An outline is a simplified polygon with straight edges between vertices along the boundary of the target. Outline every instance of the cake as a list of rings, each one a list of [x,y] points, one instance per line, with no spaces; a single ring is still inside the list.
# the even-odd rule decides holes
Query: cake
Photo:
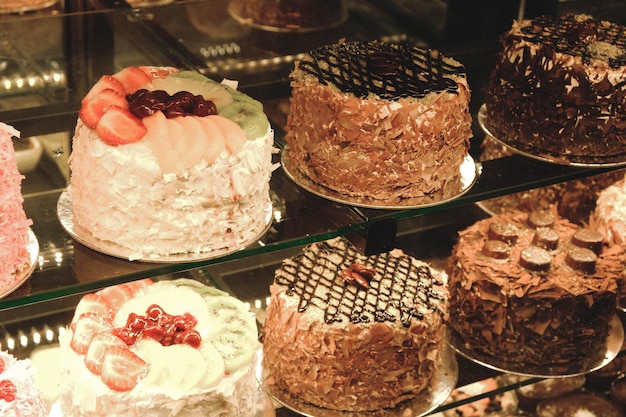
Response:
[[[460,168],[467,157],[471,132],[471,119],[468,107],[470,93],[463,65],[435,50],[426,50],[408,45],[373,41],[369,42],[342,42],[313,50],[296,63],[291,75],[291,97],[285,137],[293,168],[315,183],[341,196],[369,199],[370,204],[382,201],[402,204],[415,198],[425,201],[437,201],[457,195],[462,188]]]
[[[236,20],[256,27],[279,31],[308,31],[326,28],[336,25],[344,21],[347,15],[343,0],[326,0],[322,2],[313,0],[231,0],[228,7],[231,14]]]
[[[205,286],[196,281],[182,278],[169,281],[144,280],[106,288],[84,296],[78,304],[68,330],[60,340],[62,364],[63,368],[59,400],[61,414],[65,417],[165,416],[180,417],[240,415],[253,417],[264,404],[259,399],[259,386],[254,374],[259,345],[255,318],[244,303],[217,289]]]
[[[572,377],[562,378],[547,378],[535,383],[521,386],[515,390],[518,400],[519,408],[529,412],[534,412],[538,404],[545,400],[559,397],[568,394],[579,391],[585,383],[585,375],[577,375]]]
[[[569,14],[555,18],[545,16],[513,22],[512,28],[501,36],[502,49],[498,56],[488,84],[485,100],[488,129],[495,137],[518,150],[552,159],[573,162],[593,163],[609,161],[623,161],[626,149],[626,28],[617,24],[598,20],[590,16]]]
[[[436,383],[444,344],[444,324],[447,317],[447,296],[444,276],[424,263],[397,250],[368,257],[362,255],[344,237],[307,245],[301,253],[286,259],[276,271],[263,328],[263,367],[267,375],[267,385],[314,406],[337,410],[364,411],[393,407],[430,389]]]
[[[24,177],[19,173],[16,158],[12,137],[19,137],[20,133],[9,125],[0,122],[0,248],[0,294],[4,294],[15,286],[21,278],[31,267],[31,257],[28,250],[29,242],[29,229],[32,224],[31,220],[27,218],[23,208],[23,198],[21,190],[21,184]]]
[[[113,75],[104,75],[91,89],[82,101],[69,160],[71,171],[69,193],[74,223],[86,238],[113,244],[125,251],[130,259],[148,259],[180,254],[212,255],[221,251],[239,249],[263,232],[269,221],[271,206],[269,195],[269,181],[272,169],[273,132],[259,102],[232,88],[233,82],[217,83],[195,72],[156,67],[128,67]]]
[[[575,394],[544,401],[537,406],[536,413],[537,417],[581,416],[590,417],[623,417],[624,415],[617,406],[606,399],[598,395],[588,394]]]
[[[514,210],[481,220],[460,232],[446,268],[449,277],[451,337],[456,347],[487,362],[511,371],[521,370],[542,375],[566,375],[592,369],[604,360],[608,339],[616,319],[616,297],[622,282],[624,249],[617,245],[604,245],[600,233],[592,229],[580,227],[558,216],[554,208],[529,213]]]
[[[48,415],[46,406],[40,396],[40,392],[36,387],[33,381],[34,376],[37,371],[32,365],[29,359],[23,359],[19,360],[7,352],[0,351],[0,414],[4,417],[45,417]]]

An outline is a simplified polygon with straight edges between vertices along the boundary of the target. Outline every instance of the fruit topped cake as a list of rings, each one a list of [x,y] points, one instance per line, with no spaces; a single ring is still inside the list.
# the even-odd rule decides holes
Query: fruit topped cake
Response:
[[[469,108],[470,92],[463,65],[435,50],[426,50],[408,45],[372,41],[368,42],[343,42],[314,49],[296,63],[291,75],[291,104],[286,127],[286,140],[292,167],[317,184],[348,198],[364,198],[374,204],[381,201],[400,205],[412,198],[423,199],[420,203],[440,201],[457,195],[462,188],[460,169],[468,155],[469,140],[472,135]]]
[[[448,313],[445,275],[399,250],[367,257],[363,255],[344,237],[308,245],[299,254],[285,260],[276,271],[263,330],[263,361],[267,374],[267,384],[299,400],[321,407],[338,410],[363,411],[394,407],[404,401],[418,399],[423,394],[437,389],[445,344],[444,329]]]
[[[231,82],[217,83],[195,72],[156,67],[128,67],[113,75],[104,75],[92,88],[83,99],[73,140],[70,159],[71,177],[69,192],[74,221],[83,230],[97,240],[113,243],[127,250],[129,259],[141,259],[185,253],[210,254],[219,251],[239,248],[262,233],[268,222],[269,198],[269,181],[272,169],[273,133],[261,103],[234,89]]]
[[[63,376],[59,401],[63,417],[79,417],[156,416],[181,417],[254,416],[263,404],[259,399],[259,388],[254,373],[258,343],[256,320],[245,304],[224,292],[189,279],[153,282],[146,280],[109,287],[83,297],[78,304],[68,331],[60,340],[62,355]]]
[[[44,417],[48,416],[48,410],[34,381],[34,377],[36,370],[29,359],[18,360],[12,355],[4,351],[0,351],[0,415],[4,417]]]
[[[626,27],[586,15],[567,15],[556,18],[546,16],[514,22],[511,29],[501,37],[502,50],[498,56],[496,66],[491,75],[485,98],[489,129],[496,138],[522,151],[557,160],[562,156],[566,161],[589,163],[626,160]]]
[[[32,224],[31,220],[27,218],[23,208],[23,198],[21,190],[21,182],[24,177],[19,173],[12,138],[21,136],[19,132],[10,126],[0,122],[0,295],[14,287],[25,270],[29,269],[31,260],[28,250],[29,238],[29,228]]]

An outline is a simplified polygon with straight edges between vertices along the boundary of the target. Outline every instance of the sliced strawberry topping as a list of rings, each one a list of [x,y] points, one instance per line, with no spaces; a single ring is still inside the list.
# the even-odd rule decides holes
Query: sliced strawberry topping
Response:
[[[110,106],[102,116],[96,128],[96,132],[105,143],[114,146],[132,143],[141,140],[145,135],[147,130],[142,121],[133,115],[128,109],[118,106]]]
[[[131,297],[135,294],[140,290],[152,284],[153,283],[152,279],[149,278],[143,279],[122,284],[119,285],[129,293]]]
[[[138,68],[145,72],[149,77],[153,79],[158,78],[163,78],[168,75],[172,73],[178,72],[178,69],[174,67],[168,67],[146,66],[139,66]]]
[[[101,365],[100,378],[111,389],[117,391],[128,391],[134,388],[142,377],[147,373],[149,365],[142,359],[127,348],[128,347],[115,346],[109,346],[105,351]]]
[[[17,392],[16,387],[12,381],[8,380],[2,380],[0,383],[0,400],[3,400],[7,402],[11,402],[15,400]]]
[[[127,94],[132,93],[151,81],[152,78],[145,72],[138,67],[131,66],[123,69],[112,76],[121,82]]]
[[[5,359],[0,358],[0,374],[4,372],[6,368],[6,364],[4,360]]]
[[[121,306],[124,303],[132,297],[133,293],[130,288],[125,284],[118,285],[107,287],[100,290],[95,294],[99,297],[101,297],[108,306],[110,310],[116,312]]]
[[[110,107],[114,105],[124,108],[128,108],[128,102],[125,97],[112,89],[103,89],[98,95],[94,96],[88,100],[84,99],[81,103],[81,108],[79,111],[79,116],[88,127],[95,128],[99,122],[102,116],[107,110]]]
[[[92,293],[83,296],[76,307],[72,323],[75,323],[78,318],[84,313],[93,312],[98,314],[106,319],[111,320],[112,318],[112,312],[103,298],[102,296]]]
[[[98,333],[93,337],[85,355],[84,362],[86,367],[93,373],[97,375],[101,374],[102,365],[107,348],[111,346],[117,346],[126,347],[126,344],[118,337],[114,335],[111,331],[106,330]]]
[[[98,333],[104,330],[112,329],[112,324],[104,317],[94,312],[87,312],[82,314],[70,328],[73,330],[72,338],[70,342],[70,346],[76,353],[81,354],[86,353],[92,338]]]
[[[89,100],[94,97],[98,95],[104,90],[109,89],[117,92],[120,96],[125,96],[126,92],[122,83],[111,75],[104,75],[97,81],[84,98],[83,100]]]

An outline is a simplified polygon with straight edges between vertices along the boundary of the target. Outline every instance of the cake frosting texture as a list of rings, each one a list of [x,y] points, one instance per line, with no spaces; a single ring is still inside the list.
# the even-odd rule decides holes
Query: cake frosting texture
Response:
[[[123,81],[128,78],[128,68],[112,76],[104,76],[86,97],[76,126],[70,163],[72,173],[70,190],[72,210],[76,224],[97,239],[115,244],[128,250],[130,260],[185,253],[209,255],[219,251],[237,249],[261,233],[267,225],[271,208],[269,197],[269,181],[272,169],[273,132],[259,102],[229,87],[188,71],[163,70],[147,67],[135,85],[123,87],[124,93],[113,90],[118,78]],[[209,106],[214,110],[211,114],[168,114],[169,110],[162,108],[145,110],[144,103],[162,96],[175,97],[190,89],[192,97],[203,97],[202,110]],[[136,122],[131,129],[123,129],[119,138],[114,129],[123,125],[121,120],[108,121],[110,110],[106,111],[97,124],[91,120],[98,117],[99,100],[118,102],[115,106],[128,107],[132,112],[149,112],[141,117],[127,116]]]
[[[291,76],[291,106],[286,128],[286,141],[295,166],[315,182],[344,195],[396,201],[416,197],[446,198],[456,194],[460,188],[460,167],[468,154],[471,118],[468,109],[470,93],[462,64],[433,50],[425,50],[410,46],[377,42],[344,42],[315,49],[297,62]]]
[[[499,139],[523,151],[553,158],[563,156],[575,162],[600,162],[626,153],[626,32],[625,27],[585,15],[568,15],[557,18],[542,17],[514,22],[512,28],[501,37],[502,50],[490,79],[486,97],[486,106],[490,132]]]
[[[33,378],[36,372],[29,359],[18,360],[12,355],[6,352],[0,351],[0,414],[4,417],[46,417],[48,411],[46,406],[41,397],[41,393],[36,387]]]
[[[0,249],[0,293],[3,293],[15,285],[19,273],[30,266],[30,255],[28,251],[29,235],[29,228],[32,223],[27,217],[23,208],[23,198],[21,190],[21,184],[23,177],[18,170],[12,138],[21,136],[18,131],[6,124],[0,123]]]
[[[623,247],[603,245],[601,235],[595,230],[580,227],[558,217],[555,209],[527,213],[513,210],[478,222],[461,232],[447,267],[449,278],[451,328],[457,335],[464,348],[488,357],[493,361],[538,367],[551,374],[571,372],[570,366],[585,368],[603,358],[612,321],[615,317],[616,297],[623,280]]]
[[[269,383],[307,402],[326,408],[342,410],[372,410],[395,406],[402,401],[415,397],[435,383],[444,341],[444,323],[447,317],[447,295],[443,276],[426,264],[396,250],[389,253],[367,257],[361,255],[344,237],[310,245],[295,257],[286,259],[276,271],[263,332],[264,368],[268,370]]]
[[[77,307],[68,332],[60,339],[63,371],[59,401],[61,413],[66,417],[162,416],[179,417],[242,415],[253,416],[266,405],[259,398],[259,387],[254,375],[258,346],[256,320],[243,303],[224,292],[188,279],[178,279],[171,281],[157,281],[145,280],[107,288],[83,297]]]

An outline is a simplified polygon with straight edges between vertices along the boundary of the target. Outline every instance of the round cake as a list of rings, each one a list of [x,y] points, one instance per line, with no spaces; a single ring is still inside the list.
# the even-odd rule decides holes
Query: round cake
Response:
[[[602,233],[608,243],[622,245],[626,244],[626,178],[622,172],[621,177],[618,181],[602,190],[597,197],[595,209],[588,220],[590,224]]]
[[[343,237],[306,246],[301,253],[285,260],[276,271],[263,330],[263,361],[267,376],[267,383],[305,402],[329,409],[359,411],[392,407],[407,399],[414,398],[437,382],[439,366],[444,345],[444,323],[447,318],[447,297],[444,276],[424,263],[404,254],[398,250],[368,257],[362,255]]]
[[[507,370],[521,369],[546,375],[564,375],[590,369],[604,359],[612,323],[616,318],[616,297],[622,282],[624,249],[617,245],[605,246],[598,231],[582,228],[559,217],[553,209],[530,212],[511,211],[479,221],[461,232],[448,262],[450,301],[450,327],[456,340],[455,346]]]
[[[624,415],[617,406],[599,395],[587,394],[575,394],[544,401],[537,406],[536,413],[536,417],[578,416],[601,417],[624,417]]]
[[[43,417],[48,415],[48,411],[44,402],[41,398],[41,394],[35,385],[33,377],[37,371],[32,365],[29,359],[18,360],[12,355],[6,352],[0,351],[0,414],[4,417]]]
[[[177,279],[170,281],[157,281],[145,280],[106,288],[95,293],[85,295],[78,304],[68,331],[60,340],[63,371],[59,400],[61,414],[65,417],[163,416],[178,417],[239,415],[252,417],[265,405],[259,399],[259,387],[254,374],[259,345],[255,318],[244,303],[215,288],[208,287],[189,279]]]
[[[424,50],[410,45],[373,42],[345,42],[321,47],[312,51],[296,63],[292,73],[290,107],[286,128],[287,151],[294,168],[313,182],[345,196],[402,203],[411,198],[429,198],[436,201],[456,195],[461,189],[461,166],[468,155],[471,121],[468,105],[470,94],[463,65],[435,50]]]
[[[223,83],[217,83],[194,72],[156,67],[128,67],[113,75],[105,75],[95,84],[83,100],[73,140],[70,160],[71,176],[69,192],[74,222],[92,238],[119,246],[127,251],[129,259],[143,259],[185,253],[209,255],[220,251],[239,249],[263,232],[268,224],[271,207],[269,195],[269,181],[272,169],[273,132],[259,102]]]
[[[5,294],[10,291],[19,283],[24,275],[31,267],[31,255],[28,250],[29,246],[29,229],[32,224],[32,220],[28,219],[24,211],[21,184],[24,177],[19,173],[12,137],[19,137],[20,133],[12,127],[0,122],[0,191],[0,245],[0,294]]]
[[[512,28],[501,37],[502,50],[498,56],[495,68],[491,75],[485,97],[486,111],[490,133],[512,147],[529,153],[554,159],[564,157],[565,161],[591,163],[615,160],[623,161],[626,151],[626,28],[606,21],[601,21],[587,15],[570,15],[554,18],[546,16],[514,22]]]
[[[547,378],[535,383],[519,387],[515,391],[519,401],[519,409],[534,413],[538,404],[545,400],[559,397],[580,390],[585,383],[585,375],[578,375],[573,377],[563,378]]]

